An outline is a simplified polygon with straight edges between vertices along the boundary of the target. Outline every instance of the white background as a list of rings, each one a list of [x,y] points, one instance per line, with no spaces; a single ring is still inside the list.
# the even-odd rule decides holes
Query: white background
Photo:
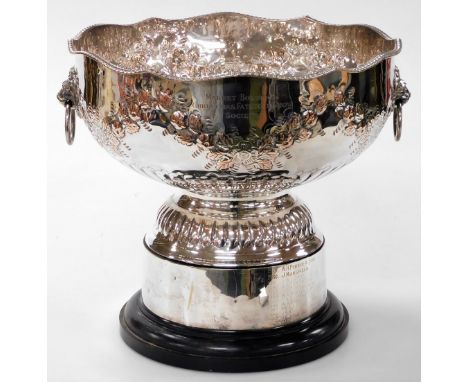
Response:
[[[121,306],[141,285],[142,269],[142,235],[151,225],[158,207],[174,190],[143,177],[123,167],[104,152],[93,140],[83,123],[78,124],[75,145],[67,148],[63,134],[63,110],[54,97],[74,60],[67,52],[66,41],[86,26],[97,23],[130,23],[149,17],[178,18],[219,11],[236,11],[265,17],[286,18],[307,15],[332,23],[365,23],[377,26],[391,36],[403,39],[403,52],[396,58],[403,78],[407,81],[413,96],[404,109],[404,127],[402,141],[393,143],[391,120],[387,124],[378,140],[355,162],[329,177],[297,189],[295,193],[308,203],[319,227],[326,236],[328,249],[327,268],[328,286],[346,305],[350,313],[349,338],[339,349],[323,358],[308,364],[278,371],[243,375],[243,380],[300,380],[307,378],[323,381],[419,381],[420,345],[419,299],[420,295],[420,177],[419,173],[420,139],[420,37],[419,4],[415,1],[279,1],[251,2],[203,1],[193,2],[115,1],[49,1],[48,38],[48,238],[49,245],[48,294],[49,381],[153,381],[158,379],[181,380],[216,380],[220,375],[182,370],[156,363],[133,352],[119,338],[118,312]],[[226,379],[236,379],[239,375],[225,375]]]

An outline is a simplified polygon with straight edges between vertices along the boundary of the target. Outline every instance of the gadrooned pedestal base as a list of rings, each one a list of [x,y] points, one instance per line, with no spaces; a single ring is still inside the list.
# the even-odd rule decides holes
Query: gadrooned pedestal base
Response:
[[[140,290],[123,306],[120,313],[121,335],[126,344],[142,355],[163,363],[184,368],[206,371],[227,372],[239,372],[262,371],[283,368],[307,362],[320,357],[336,349],[347,337],[348,312],[342,303],[329,291],[325,305],[313,315],[297,323],[273,329],[231,331],[200,329],[182,325],[160,318],[150,311],[143,303]]]

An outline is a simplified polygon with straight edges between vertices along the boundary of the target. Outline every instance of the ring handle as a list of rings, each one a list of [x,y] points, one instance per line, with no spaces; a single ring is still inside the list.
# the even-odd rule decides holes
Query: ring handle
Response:
[[[402,125],[402,105],[400,104],[396,104],[394,109],[393,112],[393,121],[394,137],[395,141],[399,141],[401,137]]]
[[[75,120],[76,122],[75,114],[75,110],[71,101],[66,101],[65,104],[65,133],[66,141],[68,145],[72,145],[74,141],[75,133]]]
[[[400,140],[402,131],[402,122],[403,106],[409,99],[411,95],[407,87],[406,82],[401,79],[399,70],[397,66],[395,66],[394,70],[392,98],[393,122],[393,126],[394,138],[397,142]]]
[[[62,83],[62,87],[57,96],[58,100],[62,103],[65,108],[65,135],[66,141],[68,145],[72,145],[74,141],[75,133],[75,126],[76,120],[75,111],[79,103],[81,93],[78,82],[78,74],[76,69],[72,67],[69,72],[68,79]]]

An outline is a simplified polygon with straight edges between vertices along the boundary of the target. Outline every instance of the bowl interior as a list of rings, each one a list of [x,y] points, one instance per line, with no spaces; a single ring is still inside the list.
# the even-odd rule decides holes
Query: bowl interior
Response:
[[[98,25],[87,28],[69,42],[71,53],[80,53],[90,56],[110,68],[123,73],[149,73],[169,79],[195,81],[237,76],[255,76],[289,80],[310,79],[338,70],[346,70],[350,72],[360,72],[369,68],[382,60],[398,53],[401,47],[399,40],[390,38],[378,29],[365,25],[332,25],[323,23],[308,17],[286,20],[273,20],[233,13],[220,13],[179,20],[167,20],[154,18],[130,25]]]

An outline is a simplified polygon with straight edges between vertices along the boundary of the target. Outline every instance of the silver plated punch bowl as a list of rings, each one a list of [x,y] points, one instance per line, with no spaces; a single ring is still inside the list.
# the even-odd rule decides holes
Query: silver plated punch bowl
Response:
[[[401,51],[401,42],[368,25],[329,25],[308,17],[286,20],[273,20],[233,13],[219,13],[178,20],[149,19],[130,25],[95,25],[85,29],[69,42],[69,51],[76,55],[76,63],[57,96],[65,108],[65,134],[69,145],[75,138],[75,114],[81,117],[98,143],[121,163],[146,176],[177,187],[183,191],[166,202],[157,213],[154,225],[144,237],[145,279],[141,288],[122,309],[120,319],[123,340],[136,351],[159,361],[187,368],[218,371],[255,371],[290,366],[317,358],[336,348],[346,337],[348,314],[343,305],[327,290],[324,272],[325,241],[305,204],[287,193],[289,189],[330,174],[356,159],[377,137],[392,112],[395,140],[401,139],[402,108],[411,96],[392,59]]]

